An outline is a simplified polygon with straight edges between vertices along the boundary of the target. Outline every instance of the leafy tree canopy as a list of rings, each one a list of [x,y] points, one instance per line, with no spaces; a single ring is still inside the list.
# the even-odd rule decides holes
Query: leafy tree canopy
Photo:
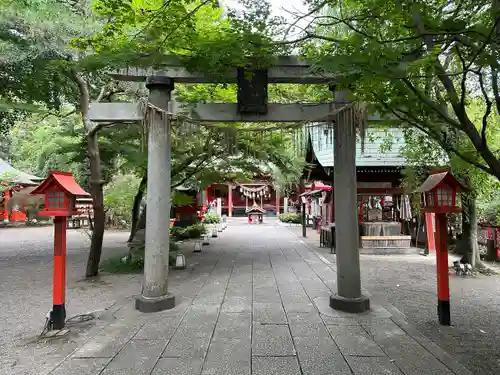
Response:
[[[293,41],[289,39],[278,43],[300,46],[308,57],[314,60],[319,73],[341,73],[342,77],[338,83],[351,88],[355,98],[375,104],[377,109],[394,116],[409,126],[420,129],[447,151],[491,175],[500,178],[500,166],[498,146],[498,124],[494,116],[500,112],[500,99],[498,83],[498,64],[500,6],[497,1],[465,1],[457,2],[426,0],[407,2],[388,2],[379,0],[363,1],[308,1],[311,12],[298,17],[295,28],[302,34]],[[480,101],[482,106],[471,107],[472,101]],[[473,111],[483,111],[479,117]]]

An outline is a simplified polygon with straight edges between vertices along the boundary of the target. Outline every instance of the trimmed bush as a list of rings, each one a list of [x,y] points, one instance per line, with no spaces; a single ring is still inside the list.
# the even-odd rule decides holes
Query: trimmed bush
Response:
[[[200,223],[183,228],[179,227],[174,227],[170,228],[171,238],[176,241],[180,241],[199,238],[206,233],[206,229],[204,225]]]
[[[220,223],[220,217],[215,213],[207,213],[204,215],[203,222],[203,223],[208,224],[216,224]]]
[[[128,255],[122,255],[106,259],[101,264],[100,269],[105,272],[116,274],[130,274],[143,273],[144,265],[144,248],[134,251],[134,255],[125,263],[122,259]],[[169,266],[174,266],[175,264],[177,253],[179,249],[179,245],[175,242],[171,240],[169,250]]]
[[[286,223],[293,223],[300,224],[301,222],[301,218],[299,214],[295,213],[285,213],[279,215],[279,220]]]

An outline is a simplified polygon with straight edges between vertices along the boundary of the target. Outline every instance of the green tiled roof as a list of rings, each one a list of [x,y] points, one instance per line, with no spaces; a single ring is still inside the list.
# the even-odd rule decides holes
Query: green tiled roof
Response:
[[[365,139],[364,152],[361,152],[361,141],[358,134],[356,149],[356,165],[359,167],[401,167],[405,165],[405,159],[401,152],[405,144],[403,132],[400,128],[393,128],[383,129],[375,128],[368,128]],[[309,132],[314,154],[319,162],[324,167],[331,167],[334,165],[333,156],[333,128],[326,124],[316,124],[307,128]]]
[[[43,179],[38,177],[21,171],[13,167],[8,163],[0,158],[0,181],[2,178],[6,181],[12,183],[16,183],[26,185],[36,185]]]

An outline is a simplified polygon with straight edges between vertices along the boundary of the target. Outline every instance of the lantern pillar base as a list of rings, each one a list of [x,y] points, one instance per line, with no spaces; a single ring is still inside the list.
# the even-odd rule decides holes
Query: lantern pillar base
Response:
[[[139,311],[145,313],[152,313],[161,311],[171,309],[175,307],[175,296],[169,293],[169,294],[160,297],[150,298],[141,295],[136,299],[135,304],[135,308]]]
[[[347,298],[336,294],[330,296],[330,307],[336,310],[351,313],[360,313],[368,311],[370,308],[370,301],[368,297],[364,296],[357,298]]]
[[[450,326],[451,324],[450,303],[450,301],[446,301],[438,300],[438,309],[437,307],[438,312],[438,316],[439,322],[441,325]]]
[[[50,314],[50,318],[51,328],[53,330],[59,330],[64,328],[65,326],[66,315],[65,304],[60,304],[56,305],[53,305],[53,308]]]

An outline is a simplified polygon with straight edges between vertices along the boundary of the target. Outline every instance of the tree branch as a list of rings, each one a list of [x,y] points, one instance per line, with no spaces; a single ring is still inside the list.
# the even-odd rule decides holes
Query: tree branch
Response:
[[[301,20],[310,16],[322,9],[327,3],[327,1],[322,1],[319,5],[313,8],[313,9],[306,13],[296,18],[294,22],[291,23],[288,27],[285,32],[285,35],[289,35],[288,34],[293,27],[297,25],[297,23],[301,21]]]
[[[461,87],[460,106],[465,107],[466,88],[467,74],[468,72],[466,68],[466,63],[461,53],[459,46],[455,43],[455,49],[461,63],[463,72],[461,80]]]
[[[380,103],[388,110],[392,113],[399,119],[404,122],[418,129],[427,135],[432,139],[438,143],[448,154],[452,153],[456,155],[465,162],[478,168],[489,174],[494,176],[494,173],[492,169],[470,158],[464,154],[455,147],[446,142],[445,138],[440,136],[438,132],[433,130],[429,125],[429,127],[423,126],[418,122],[410,119],[407,113],[400,110],[395,110],[390,107],[385,102]],[[405,116],[401,116],[401,113],[405,113]]]
[[[437,75],[446,90],[455,114],[460,121],[459,128],[464,130],[471,140],[474,145],[478,145],[481,141],[479,134],[473,123],[472,123],[467,114],[464,103],[459,100],[458,95],[453,83],[440,62],[437,56],[434,59],[434,64]],[[425,27],[421,17],[421,13],[416,6],[412,6],[411,11],[414,24],[417,31],[421,36],[429,51],[434,50],[435,42],[426,33]],[[444,119],[449,116],[444,117],[440,115]]]
[[[457,129],[462,130],[462,125],[454,120],[450,117],[435,103],[423,94],[419,89],[415,87],[409,79],[403,78],[402,80],[411,91],[417,96],[420,101],[426,105],[431,109],[444,121]]]
[[[486,103],[486,109],[484,114],[482,118],[481,135],[482,141],[484,146],[487,147],[487,138],[486,133],[488,122],[488,117],[490,116],[492,108],[493,103],[492,103],[486,90],[484,83],[483,75],[480,70],[474,73],[478,75],[480,87],[482,94]]]
[[[196,12],[209,3],[213,1],[214,0],[204,0],[203,2],[198,5],[192,10],[185,15],[176,25],[176,26],[172,28],[170,32],[167,34],[163,40],[159,45],[159,47],[165,44],[165,43],[172,34],[179,29],[180,26],[188,19],[193,16]]]
[[[199,163],[194,167],[192,171],[191,171],[182,179],[177,183],[172,185],[171,187],[172,189],[182,185],[192,177],[199,172],[199,171],[203,166],[203,165],[210,157],[211,156],[207,155],[205,157],[201,159]]]

